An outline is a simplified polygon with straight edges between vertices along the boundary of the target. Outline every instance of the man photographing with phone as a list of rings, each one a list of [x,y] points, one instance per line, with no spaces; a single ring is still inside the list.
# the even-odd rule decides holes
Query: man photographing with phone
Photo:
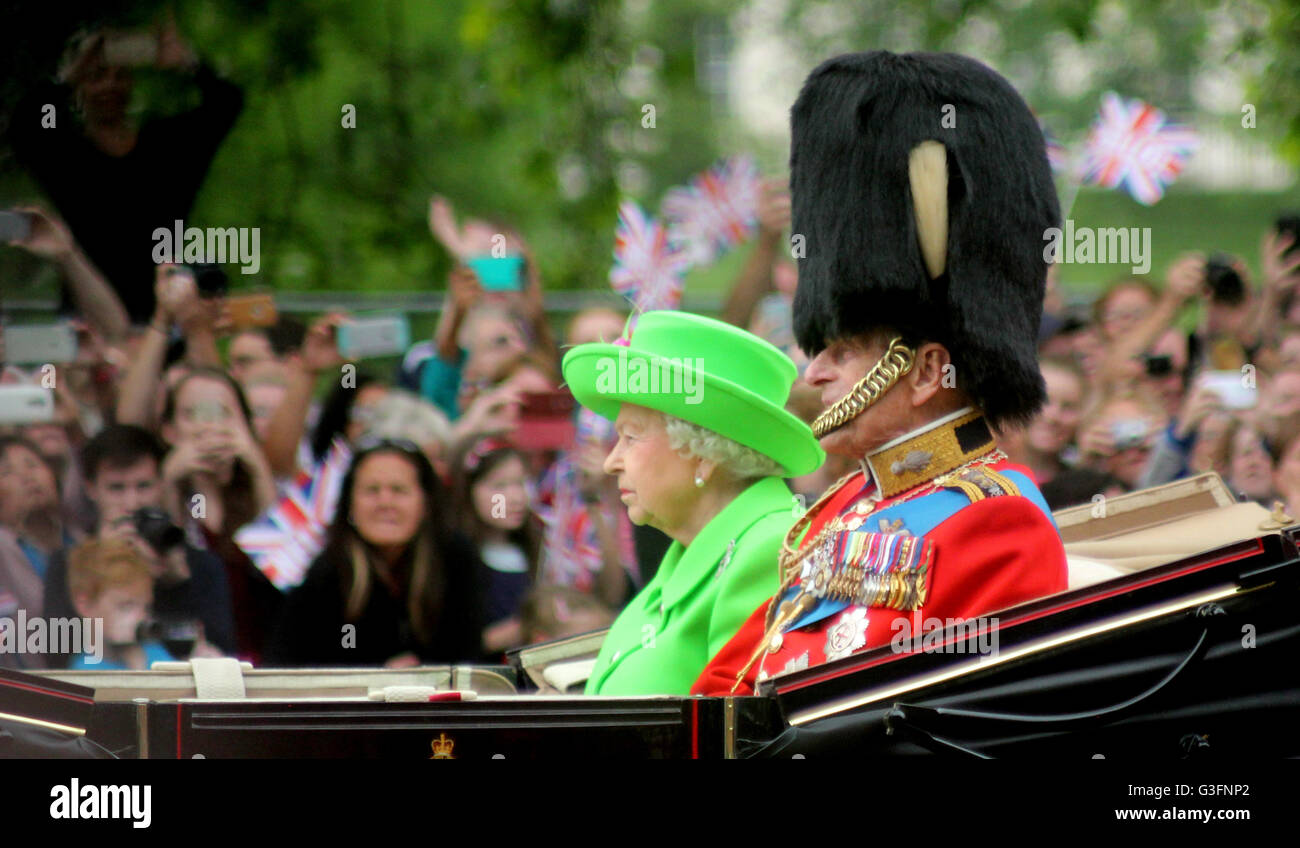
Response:
[[[241,89],[217,77],[180,35],[170,17],[152,31],[132,32],[99,31],[81,35],[69,46],[56,84],[33,86],[17,108],[10,123],[15,154],[59,212],[93,264],[101,270],[117,293],[133,323],[146,324],[154,308],[153,290],[146,283],[152,277],[151,234],[158,227],[170,227],[177,219],[186,219],[217,150],[242,109]],[[201,105],[190,111],[137,124],[129,116],[136,69],[147,68],[191,75],[201,94]],[[54,106],[52,124],[45,104]],[[63,311],[72,305],[65,292]]]

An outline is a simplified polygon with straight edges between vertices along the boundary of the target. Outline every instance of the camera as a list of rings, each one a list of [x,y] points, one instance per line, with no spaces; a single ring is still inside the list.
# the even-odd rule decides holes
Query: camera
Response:
[[[149,619],[141,622],[137,629],[136,638],[137,642],[160,642],[174,658],[182,661],[189,658],[201,633],[201,624],[195,619],[172,617],[162,617],[154,619]]]
[[[164,554],[184,542],[184,532],[171,521],[167,513],[161,509],[154,507],[144,507],[135,511],[131,517],[137,533],[159,554]]]
[[[1245,300],[1246,294],[1245,283],[1231,264],[1231,258],[1224,254],[1219,253],[1212,256],[1207,261],[1205,271],[1207,284],[1211,293],[1211,298],[1214,302],[1228,306],[1237,306]]]
[[[1161,355],[1143,354],[1142,358],[1145,368],[1145,372],[1148,377],[1156,378],[1168,376],[1173,370],[1171,355]]]
[[[224,296],[228,289],[228,278],[221,266],[215,263],[191,263],[177,266],[171,273],[188,273],[194,279],[197,292],[201,297],[212,298]]]
[[[1118,452],[1132,448],[1141,446],[1145,443],[1148,432],[1147,421],[1140,419],[1125,419],[1114,421],[1110,427],[1114,442],[1114,450]]]

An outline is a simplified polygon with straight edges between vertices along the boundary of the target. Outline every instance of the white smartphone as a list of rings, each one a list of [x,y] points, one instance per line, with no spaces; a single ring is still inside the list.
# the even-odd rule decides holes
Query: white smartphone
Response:
[[[1230,370],[1205,372],[1200,378],[1199,382],[1216,393],[1225,407],[1230,410],[1242,410],[1254,408],[1257,401],[1257,390],[1255,386],[1246,384],[1245,375],[1238,371]]]
[[[75,361],[77,354],[77,342],[75,330],[67,323],[53,324],[11,325],[4,326],[0,333],[3,337],[3,361],[10,363],[28,364],[67,363]]]
[[[338,350],[346,359],[357,359],[404,354],[410,344],[410,334],[409,323],[404,315],[386,315],[382,316],[358,316],[339,326],[337,333]]]
[[[52,421],[55,415],[53,390],[34,385],[0,385],[0,425],[16,425]]]

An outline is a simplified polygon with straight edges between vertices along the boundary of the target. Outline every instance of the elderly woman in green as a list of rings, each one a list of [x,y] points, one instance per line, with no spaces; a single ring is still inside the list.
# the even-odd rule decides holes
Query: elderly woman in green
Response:
[[[798,515],[797,504],[782,477],[810,473],[825,459],[808,426],[784,409],[797,369],[777,348],[731,325],[682,312],[652,312],[643,314],[631,339],[575,347],[564,356],[563,374],[579,403],[614,421],[619,440],[605,461],[605,472],[617,476],[620,494],[633,523],[655,526],[674,540],[650,583],[623,610],[604,641],[585,692],[600,695],[686,694],[710,658],[731,638],[755,608],[778,588],[778,555],[784,534]]]

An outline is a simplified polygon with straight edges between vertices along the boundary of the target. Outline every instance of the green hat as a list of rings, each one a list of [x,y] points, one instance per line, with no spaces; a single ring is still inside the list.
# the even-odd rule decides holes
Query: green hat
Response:
[[[691,422],[757,451],[779,463],[790,477],[805,474],[817,469],[826,458],[807,424],[783,408],[798,372],[792,360],[773,345],[728,323],[674,310],[642,313],[632,336],[615,343],[592,343],[575,346],[563,357],[563,376],[578,402],[605,418],[615,419],[623,402],[639,405]]]

